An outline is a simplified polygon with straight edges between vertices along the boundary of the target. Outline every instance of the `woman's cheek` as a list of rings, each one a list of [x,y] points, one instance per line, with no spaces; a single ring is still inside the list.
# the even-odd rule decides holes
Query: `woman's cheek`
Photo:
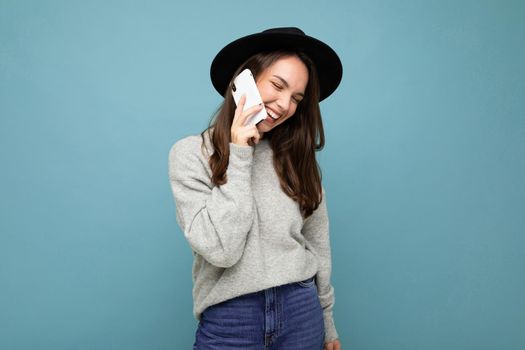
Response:
[[[265,100],[271,99],[271,90],[268,89],[268,87],[263,87],[260,91],[262,99]]]

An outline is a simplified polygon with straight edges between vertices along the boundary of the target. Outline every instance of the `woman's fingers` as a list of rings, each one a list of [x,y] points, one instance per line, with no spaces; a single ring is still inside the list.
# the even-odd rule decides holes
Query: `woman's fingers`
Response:
[[[248,141],[248,143],[251,147],[252,146],[259,143],[260,139],[260,134],[257,132],[256,136],[251,137]]]
[[[249,126],[234,128],[232,126],[231,133],[231,138],[232,142],[241,145],[249,145],[252,138],[254,143],[259,143],[260,135],[255,125],[251,125]]]
[[[232,125],[239,126],[244,126],[247,119],[252,115],[261,110],[262,106],[262,104],[256,105],[249,108],[243,111],[246,99],[246,95],[242,95],[240,99],[237,107],[235,111],[234,118]]]
[[[255,143],[258,143],[260,139],[260,135],[255,125],[245,125],[247,119],[251,116],[257,112],[262,108],[262,104],[251,107],[243,111],[246,99],[246,95],[242,95],[240,99],[237,107],[235,111],[234,117],[231,128],[231,138],[232,142],[238,144],[243,145],[247,145]]]
[[[242,123],[241,125],[245,125],[247,119],[251,116],[258,112],[262,109],[262,104],[258,104],[260,105],[256,105],[249,108],[243,112],[240,119]]]
[[[325,343],[324,346],[324,350],[341,350],[341,344],[339,340],[340,339],[336,339],[336,340],[329,342]]]

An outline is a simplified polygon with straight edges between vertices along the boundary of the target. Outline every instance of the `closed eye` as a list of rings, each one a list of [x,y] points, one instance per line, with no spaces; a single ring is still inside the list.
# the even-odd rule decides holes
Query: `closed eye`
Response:
[[[295,102],[296,104],[300,103],[303,99],[305,97],[301,94],[297,94],[293,96],[292,97],[292,98]]]

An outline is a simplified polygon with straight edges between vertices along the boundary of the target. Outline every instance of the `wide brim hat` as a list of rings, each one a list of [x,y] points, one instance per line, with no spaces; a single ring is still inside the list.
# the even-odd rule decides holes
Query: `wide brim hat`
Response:
[[[334,50],[322,41],[307,35],[301,29],[294,27],[285,27],[268,29],[258,33],[242,37],[225,46],[215,57],[211,65],[210,73],[213,86],[223,97],[235,72],[242,63],[255,54],[262,52],[267,52],[284,49],[300,51],[306,54],[314,63],[318,74],[320,87],[320,101],[326,98],[336,90],[342,78],[342,63]]]

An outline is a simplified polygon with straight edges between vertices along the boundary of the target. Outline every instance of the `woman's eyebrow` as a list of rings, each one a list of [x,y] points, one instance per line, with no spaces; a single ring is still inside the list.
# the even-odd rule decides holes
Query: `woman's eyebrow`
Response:
[[[272,76],[280,80],[285,87],[288,88],[289,86],[288,82],[283,78],[277,75],[274,75]],[[297,95],[301,95],[299,96],[304,97],[304,94],[302,93],[297,93]]]

